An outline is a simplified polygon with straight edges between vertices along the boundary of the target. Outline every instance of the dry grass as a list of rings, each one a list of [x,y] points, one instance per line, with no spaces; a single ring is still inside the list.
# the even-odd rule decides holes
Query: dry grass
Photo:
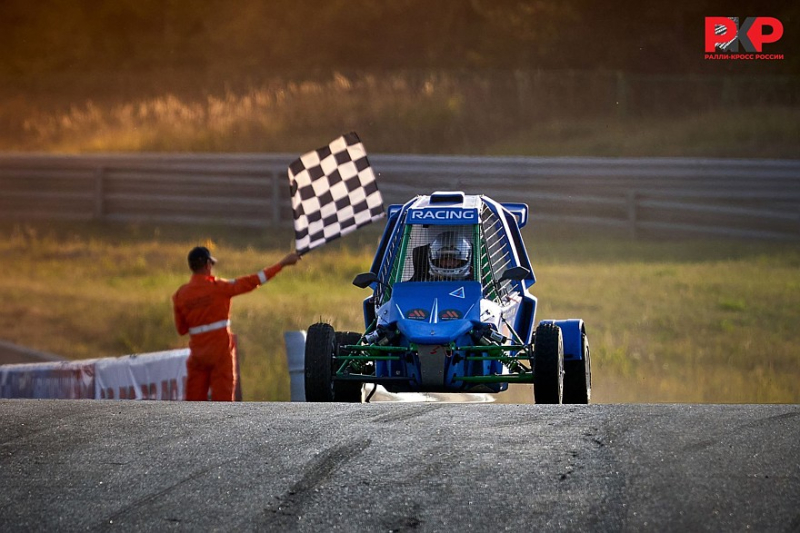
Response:
[[[800,153],[800,108],[782,107],[754,107],[735,111],[718,109],[698,113],[692,116],[610,118],[595,118],[546,121],[529,130],[497,142],[486,150],[495,155],[533,155],[546,156],[579,155],[625,157],[722,157],[797,158]]]
[[[617,114],[608,94],[596,93],[585,83],[594,77],[572,78],[551,72],[545,85],[523,84],[508,73],[483,74],[423,73],[396,72],[346,76],[338,73],[315,80],[296,82],[277,79],[256,86],[215,93],[198,87],[192,94],[166,93],[122,100],[101,92],[95,100],[85,96],[54,102],[11,96],[0,100],[0,149],[75,153],[82,152],[150,151],[195,152],[278,152],[301,153],[347,131],[358,131],[373,153],[417,153],[570,156],[637,156],[796,157],[800,139],[800,109],[786,105],[749,104],[745,107],[700,105],[668,114],[663,110],[631,110],[624,118]],[[652,81],[639,89],[643,92],[674,98],[669,89]]]
[[[424,151],[426,142],[436,139],[462,111],[454,81],[432,75],[423,80],[411,80],[402,75],[380,76],[367,75],[351,79],[337,73],[326,81],[277,82],[237,93],[229,91],[221,95],[208,95],[203,99],[184,98],[171,94],[129,102],[103,104],[87,101],[74,104],[62,112],[33,113],[23,121],[23,129],[27,144],[21,148],[61,152],[112,151],[216,151],[220,152],[303,151],[325,139],[353,129],[371,140],[371,148],[380,150],[398,141],[394,128],[387,128],[386,124],[396,124],[415,130],[417,134],[399,146],[407,151]]]

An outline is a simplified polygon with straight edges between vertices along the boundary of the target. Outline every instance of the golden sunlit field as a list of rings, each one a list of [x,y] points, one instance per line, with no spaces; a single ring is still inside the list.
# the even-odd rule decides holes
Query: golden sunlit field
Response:
[[[800,402],[797,326],[800,321],[800,244],[756,243],[724,240],[634,241],[628,238],[527,227],[526,241],[538,280],[532,291],[539,299],[537,318],[584,318],[593,354],[595,402]],[[0,224],[0,254],[4,259],[4,275],[0,280],[0,326],[5,340],[74,359],[115,356],[183,347],[188,342],[173,330],[170,296],[190,276],[184,257],[193,245],[206,243],[220,260],[215,273],[225,278],[251,273],[278,260],[291,248],[291,231],[287,229],[268,234],[251,230],[64,223],[12,224]],[[264,287],[234,300],[233,328],[240,338],[244,399],[252,401],[289,400],[289,384],[282,332],[304,328],[320,319],[332,321],[337,329],[362,330],[361,301],[368,293],[349,284],[355,274],[368,270],[381,227],[375,226],[308,254],[298,266],[286,270]],[[530,390],[516,387],[500,401],[530,401]]]
[[[585,86],[610,84],[601,74],[582,73],[578,76],[555,73],[534,77],[542,87],[532,88],[507,74],[456,75],[445,72],[419,73],[387,72],[346,76],[336,73],[319,80],[289,81],[279,79],[245,88],[170,92],[138,97],[96,92],[0,98],[0,150],[70,153],[105,152],[274,152],[302,153],[348,131],[357,131],[373,153],[410,153],[557,156],[795,158],[800,140],[800,109],[796,105],[745,100],[747,105],[726,106],[712,105],[683,109],[684,100],[671,89],[696,82],[692,77],[678,78],[666,87],[658,77],[641,77],[639,93],[670,104],[672,110],[634,109],[622,113],[614,108],[608,95],[593,92]],[[713,100],[716,78],[709,77],[700,88]],[[570,91],[583,91],[579,106],[569,98]],[[784,87],[773,79],[772,89]]]

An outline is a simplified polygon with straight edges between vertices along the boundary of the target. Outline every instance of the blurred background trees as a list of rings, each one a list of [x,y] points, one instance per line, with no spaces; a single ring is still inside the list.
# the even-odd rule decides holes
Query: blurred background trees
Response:
[[[119,0],[100,2],[93,0],[4,0],[0,5],[0,72],[5,76],[47,73],[125,71],[139,73],[171,68],[223,74],[261,76],[275,70],[452,69],[602,69],[641,73],[704,72],[746,68],[763,72],[797,72],[800,59],[797,28],[800,23],[800,8],[797,3],[754,4],[736,0],[720,3],[703,0],[676,3],[627,0],[600,3],[587,0],[395,0],[389,3],[372,0]],[[786,28],[784,37],[773,47],[786,53],[785,61],[748,63],[708,62],[703,59],[703,18],[709,16],[777,16]]]

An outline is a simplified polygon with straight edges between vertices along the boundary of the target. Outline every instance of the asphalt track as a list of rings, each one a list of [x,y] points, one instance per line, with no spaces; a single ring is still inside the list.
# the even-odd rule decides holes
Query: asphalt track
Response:
[[[0,400],[0,531],[311,531],[688,531],[799,531],[800,523],[800,405],[613,405],[563,406],[433,403],[318,404],[294,403],[206,404],[175,402]]]

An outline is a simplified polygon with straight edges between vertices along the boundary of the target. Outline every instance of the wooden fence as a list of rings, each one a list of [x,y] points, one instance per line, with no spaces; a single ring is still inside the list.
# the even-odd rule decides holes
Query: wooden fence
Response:
[[[377,154],[370,157],[386,203],[402,203],[417,195],[439,190],[462,190],[471,194],[484,194],[501,201],[528,202],[532,220],[580,226],[604,226],[620,228],[634,235],[683,232],[763,239],[800,240],[800,160],[748,160],[661,158],[555,158],[426,156]],[[182,223],[215,223],[234,226],[275,227],[292,224],[286,167],[297,155],[283,154],[182,154],[84,155],[80,156],[0,154],[0,218],[8,220],[57,219]]]

